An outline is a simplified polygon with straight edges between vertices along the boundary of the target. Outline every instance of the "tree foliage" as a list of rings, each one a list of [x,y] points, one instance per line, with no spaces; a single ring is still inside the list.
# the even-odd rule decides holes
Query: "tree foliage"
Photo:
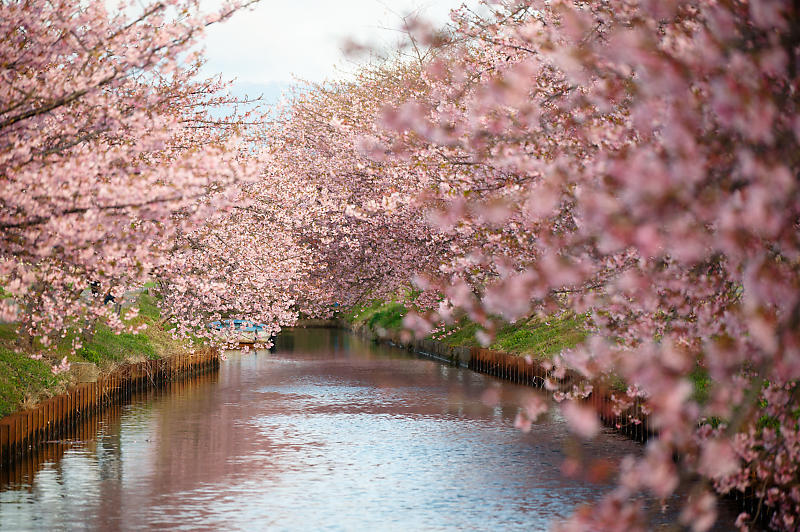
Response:
[[[464,9],[454,12],[447,46],[421,23],[407,25],[414,46],[440,45],[424,56],[362,71],[354,80],[313,88],[295,99],[275,130],[275,171],[302,184],[313,224],[305,226],[304,242],[312,247],[318,265],[309,292],[323,308],[334,301],[358,302],[367,294],[389,294],[413,282],[422,292],[415,303],[424,311],[406,316],[405,325],[422,335],[461,311],[491,330],[496,316],[509,320],[566,309],[589,314],[594,333],[578,348],[563,354],[559,362],[590,377],[613,373],[631,385],[631,395],[647,397],[660,436],[648,445],[645,458],[626,464],[618,488],[592,512],[577,513],[563,529],[645,529],[646,512],[633,495],[643,490],[661,499],[699,472],[709,479],[698,487],[684,514],[684,522],[696,530],[706,530],[714,520],[714,501],[707,488],[752,490],[775,510],[773,526],[794,529],[800,512],[797,380],[800,376],[800,150],[798,5],[787,1],[532,2],[494,1],[487,16]],[[710,375],[706,402],[694,398],[690,376],[699,367]],[[776,420],[774,429],[756,424],[762,414]],[[715,430],[705,423],[709,419],[724,420]]]

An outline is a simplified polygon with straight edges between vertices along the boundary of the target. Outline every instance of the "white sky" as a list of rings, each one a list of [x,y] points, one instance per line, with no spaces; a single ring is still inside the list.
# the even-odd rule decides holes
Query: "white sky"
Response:
[[[390,29],[401,26],[400,16],[419,9],[425,18],[438,25],[449,22],[449,11],[461,5],[466,0],[262,0],[255,7],[236,14],[224,23],[211,26],[207,31],[205,40],[207,63],[205,70],[207,75],[222,73],[226,79],[237,78],[235,93],[264,94],[268,101],[276,99],[280,92],[294,82],[294,76],[311,81],[341,78],[354,64],[342,54],[342,46],[346,39],[388,45],[396,41],[400,34]],[[477,5],[477,0],[467,0],[468,5]]]

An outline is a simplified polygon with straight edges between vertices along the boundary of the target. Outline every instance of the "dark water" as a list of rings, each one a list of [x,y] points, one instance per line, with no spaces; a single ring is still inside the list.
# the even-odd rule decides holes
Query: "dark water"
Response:
[[[596,499],[611,487],[584,479],[566,480],[559,470],[567,453],[615,464],[626,452],[640,452],[640,446],[612,433],[602,433],[589,447],[573,442],[557,412],[544,416],[527,435],[511,427],[520,405],[532,390],[428,360],[414,358],[404,351],[372,345],[336,330],[304,330],[282,334],[276,353],[231,354],[218,373],[147,394],[84,422],[70,440],[51,443],[0,479],[0,530],[98,529],[321,530],[544,530],[552,520],[569,514],[576,505]],[[490,386],[498,390],[500,402],[490,407],[482,398]]]

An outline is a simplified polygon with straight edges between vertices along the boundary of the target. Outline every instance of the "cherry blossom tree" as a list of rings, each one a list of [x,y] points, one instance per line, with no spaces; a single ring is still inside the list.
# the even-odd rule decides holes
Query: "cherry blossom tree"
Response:
[[[8,298],[1,303],[3,321],[20,320],[22,332],[47,344],[67,330],[101,317],[118,327],[122,324],[99,299],[80,296],[89,286],[119,296],[126,287],[142,283],[158,267],[165,265],[176,239],[218,211],[229,207],[235,195],[232,186],[257,179],[260,168],[251,146],[242,140],[248,118],[226,94],[224,82],[198,78],[202,58],[195,45],[205,26],[223,20],[243,5],[231,3],[215,14],[203,14],[195,1],[130,2],[112,13],[104,2],[5,2],[0,9],[0,53],[3,82],[0,89],[0,277]]]
[[[289,205],[295,221],[293,232],[299,245],[304,246],[306,258],[314,263],[298,294],[299,309],[306,313],[324,315],[332,310],[334,304],[349,306],[370,297],[391,296],[398,288],[409,287],[409,273],[437,265],[428,258],[446,253],[449,238],[431,233],[425,212],[426,203],[414,200],[430,185],[422,166],[417,172],[407,161],[390,160],[386,155],[376,155],[377,151],[389,152],[382,139],[375,117],[388,102],[400,103],[415,89],[409,86],[413,78],[420,76],[419,67],[395,64],[361,72],[357,79],[308,88],[297,93],[268,130],[270,158],[268,173],[282,190],[291,191],[295,201]]]
[[[165,319],[177,326],[176,333],[205,336],[214,341],[238,343],[236,331],[218,331],[205,327],[209,322],[233,317],[253,321],[267,326],[267,333],[276,334],[282,326],[293,326],[298,314],[298,295],[302,293],[307,279],[315,265],[312,257],[296,236],[297,228],[308,221],[298,203],[306,202],[302,195],[286,194],[292,191],[279,176],[262,175],[258,182],[243,187],[230,209],[220,210],[195,229],[182,234],[177,238],[165,264],[156,270],[158,278],[161,282],[162,306],[166,314]]]

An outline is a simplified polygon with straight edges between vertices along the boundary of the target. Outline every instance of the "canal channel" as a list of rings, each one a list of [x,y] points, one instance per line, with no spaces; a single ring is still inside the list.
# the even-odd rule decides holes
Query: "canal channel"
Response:
[[[641,445],[605,429],[591,444],[574,441],[556,408],[545,415],[526,434],[512,427],[518,411],[536,390],[412,355],[397,348],[376,345],[339,329],[299,329],[282,333],[273,352],[230,352],[217,372],[135,396],[126,404],[111,407],[81,423],[69,437],[47,443],[0,478],[0,530],[85,529],[376,530],[546,530],[554,520],[570,514],[576,506],[596,500],[614,486],[583,477],[566,478],[561,470],[568,456],[598,464],[616,465],[627,453],[641,453]],[[655,528],[675,521],[678,496],[657,512]],[[723,508],[724,521],[736,516]]]

